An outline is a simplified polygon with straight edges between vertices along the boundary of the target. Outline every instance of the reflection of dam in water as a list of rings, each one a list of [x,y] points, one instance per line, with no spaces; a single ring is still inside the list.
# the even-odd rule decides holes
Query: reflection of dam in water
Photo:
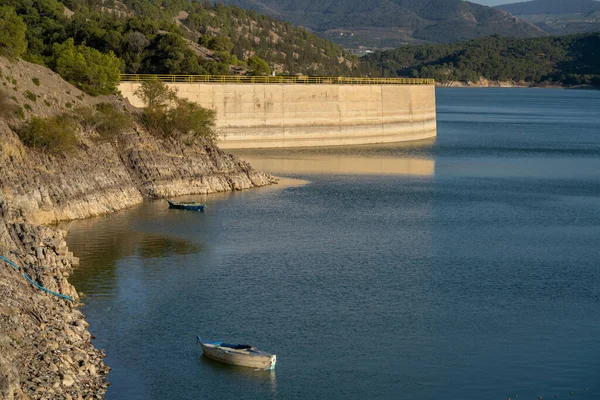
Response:
[[[246,154],[242,158],[247,161],[256,169],[275,174],[287,173],[300,174],[315,174],[319,173],[338,174],[349,174],[364,175],[368,174],[395,175],[414,175],[433,176],[435,171],[435,161],[429,159],[407,158],[377,158],[353,156],[344,156],[336,157],[323,155],[303,156],[298,158],[291,156],[273,156],[269,158],[255,157]]]
[[[436,137],[436,107],[434,81],[426,79],[389,78],[325,78],[303,77],[177,76],[123,75],[119,90],[134,106],[142,107],[144,103],[134,94],[144,80],[161,79],[177,91],[178,96],[216,111],[216,122],[220,137],[219,146],[225,149],[246,148],[273,148],[331,146],[400,142]]]
[[[302,174],[393,175],[433,176],[435,172],[435,160],[431,154],[431,150],[435,144],[435,139],[404,143],[379,144],[358,146],[319,148],[234,150],[233,153],[257,169],[277,175]]]

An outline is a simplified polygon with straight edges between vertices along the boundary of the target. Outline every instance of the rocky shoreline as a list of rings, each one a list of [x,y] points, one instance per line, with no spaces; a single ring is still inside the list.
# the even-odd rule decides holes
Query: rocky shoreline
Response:
[[[523,88],[532,87],[533,85],[527,82],[503,81],[496,81],[482,78],[478,81],[456,81],[440,82],[436,82],[436,87],[464,87],[468,88],[495,87],[514,88],[516,87]]]
[[[86,218],[113,212],[141,203],[144,199],[240,190],[277,183],[276,177],[253,170],[250,165],[206,142],[200,142],[190,147],[172,141],[155,138],[138,125],[122,135],[116,143],[99,144],[93,140],[94,132],[81,132],[77,153],[67,156],[50,156],[25,148],[14,131],[17,121],[0,119],[0,254],[18,264],[35,281],[50,290],[72,297],[73,302],[46,293],[36,288],[18,271],[5,262],[0,262],[0,399],[102,399],[108,386],[107,377],[109,369],[103,362],[104,353],[94,347],[83,315],[78,309],[81,303],[78,293],[68,281],[68,276],[80,261],[68,250],[65,240],[66,233],[49,225],[60,221]],[[69,104],[79,101],[83,104],[99,100],[88,97],[47,69],[20,61],[9,61],[0,57],[1,72],[16,82],[13,99],[19,104],[28,104],[23,93],[32,92],[41,100],[30,103],[31,115],[51,115],[69,109]],[[131,111],[136,112],[116,98],[104,99]],[[36,77],[41,85],[31,83]]]
[[[456,88],[542,88],[565,89],[588,89],[593,90],[599,88],[587,85],[571,86],[564,86],[546,83],[544,84],[538,84],[522,81],[504,81],[490,80],[482,78],[478,81],[458,81],[436,82],[436,87],[447,88],[445,87]]]

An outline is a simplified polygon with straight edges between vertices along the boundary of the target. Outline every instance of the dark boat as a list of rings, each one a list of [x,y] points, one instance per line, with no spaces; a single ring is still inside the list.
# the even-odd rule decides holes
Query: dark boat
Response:
[[[167,200],[169,204],[169,208],[188,210],[204,212],[206,208],[206,204],[200,204],[193,202],[173,202],[169,200]]]

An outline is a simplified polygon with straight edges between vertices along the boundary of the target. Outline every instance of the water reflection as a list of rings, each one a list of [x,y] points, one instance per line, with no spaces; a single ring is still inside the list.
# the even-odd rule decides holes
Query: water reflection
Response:
[[[87,291],[102,291],[105,286],[109,286],[117,280],[116,271],[118,261],[130,257],[138,257],[142,259],[164,258],[176,255],[186,255],[198,253],[205,250],[205,245],[198,240],[181,237],[175,234],[160,232],[166,220],[177,220],[188,219],[196,223],[203,217],[200,213],[181,212],[177,210],[169,210],[165,201],[149,201],[137,207],[106,216],[83,220],[60,223],[58,227],[68,231],[68,242],[69,246],[81,260],[81,267],[75,269],[71,280],[79,290]],[[86,284],[78,287],[80,282],[95,283],[90,285]]]
[[[257,383],[268,384],[272,394],[277,394],[277,382],[276,373],[274,369],[271,370],[257,369],[227,364],[213,360],[201,354],[199,357],[202,365],[217,374],[233,374],[243,379]]]
[[[436,140],[425,140],[416,142],[346,147],[324,148],[272,149],[236,150],[235,154],[249,163],[256,169],[276,174],[319,174],[324,173],[333,174],[372,175],[409,175],[432,176],[435,172],[435,162],[431,153]]]
[[[195,244],[189,241],[178,238],[173,238],[165,236],[153,234],[146,234],[141,236],[138,247],[138,253],[141,258],[161,258],[168,257],[172,255],[185,255],[197,253],[205,246]]]

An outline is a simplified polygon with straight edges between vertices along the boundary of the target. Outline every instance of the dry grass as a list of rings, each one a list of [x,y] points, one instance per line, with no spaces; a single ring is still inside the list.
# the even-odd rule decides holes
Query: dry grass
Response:
[[[15,116],[15,113],[17,109],[17,105],[13,101],[8,93],[0,90],[0,118],[5,119],[9,119]]]

